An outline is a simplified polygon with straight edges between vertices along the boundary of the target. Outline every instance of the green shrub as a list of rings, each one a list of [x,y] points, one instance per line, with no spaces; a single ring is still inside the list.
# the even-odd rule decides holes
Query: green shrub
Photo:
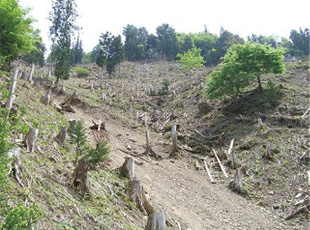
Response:
[[[273,82],[270,79],[267,84],[267,88],[264,90],[263,95],[264,99],[272,105],[276,105],[278,103],[280,90],[278,86]]]
[[[11,209],[5,219],[1,227],[1,229],[6,230],[27,230],[33,227],[36,222],[41,218],[42,212],[37,205],[32,205],[29,207],[27,207],[23,204],[21,204],[15,208]]]
[[[76,67],[75,69],[75,73],[76,72],[78,77],[84,77],[88,76],[89,72],[88,69],[87,69],[80,67]]]

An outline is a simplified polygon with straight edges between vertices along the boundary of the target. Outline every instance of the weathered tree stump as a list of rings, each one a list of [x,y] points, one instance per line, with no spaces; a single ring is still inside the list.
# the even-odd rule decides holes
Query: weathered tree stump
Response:
[[[50,60],[49,64],[48,71],[47,75],[46,80],[49,80],[51,78],[52,72],[52,63]]]
[[[271,146],[271,142],[269,141],[267,141],[266,148],[265,152],[263,153],[262,158],[269,159],[269,160],[272,159]]]
[[[164,213],[155,213],[151,215],[150,215],[148,219],[147,226],[146,224],[145,230],[165,230],[165,228],[166,226]]]
[[[151,204],[150,204],[146,198],[145,193],[143,187],[140,182],[136,180],[133,180],[129,182],[128,189],[128,196],[129,200],[135,203],[140,210],[142,212],[146,215],[151,215],[154,213],[154,209]]]
[[[31,82],[34,80],[32,79],[33,77],[35,67],[35,65],[36,64],[32,63],[31,70],[29,75],[27,79],[30,83]]]
[[[60,78],[58,76],[54,85],[54,88],[58,88],[60,83]]]
[[[65,94],[66,88],[65,90],[65,86],[62,86],[59,92],[61,94]]]
[[[173,125],[171,129],[172,141],[172,150],[170,154],[170,157],[176,157],[177,151],[178,153],[177,140],[177,136],[176,125]]]
[[[44,95],[41,99],[41,102],[46,105],[50,105],[51,103],[51,95],[49,91],[48,89],[48,91],[45,96]]]
[[[62,147],[63,146],[65,145],[65,142],[68,136],[67,128],[68,127],[64,126],[62,127],[61,128],[60,132],[56,137],[56,139]]]
[[[25,142],[27,149],[27,151],[31,151],[29,152],[33,153],[36,147],[38,134],[38,129],[34,128],[31,128],[29,132],[28,133],[25,138]]]
[[[232,139],[228,150],[228,155],[230,158],[230,164],[232,169],[236,169],[238,164],[237,161],[237,160],[234,150],[233,152],[234,139]]]
[[[259,131],[264,130],[265,126],[262,121],[261,118],[258,118],[258,129]]]
[[[10,110],[12,109],[13,105],[14,102],[16,98],[15,94],[12,94],[8,99],[6,103],[6,108]]]
[[[135,162],[133,158],[131,157],[125,157],[125,161],[121,167],[120,170],[121,176],[122,176],[129,179],[130,181],[134,180],[135,176]]]
[[[20,147],[16,147],[12,149],[8,152],[8,159],[12,159],[12,161],[10,163],[10,169],[8,174],[11,174],[9,173],[13,172],[14,177],[19,185],[22,187],[25,187],[23,183],[22,182],[22,171],[21,173],[22,168],[22,164],[20,158]]]
[[[73,174],[73,187],[75,187],[78,191],[85,192],[89,194],[90,194],[90,192],[88,178],[89,165],[87,160],[86,157],[82,157],[78,162]]]
[[[69,127],[68,132],[72,132],[75,127],[77,123],[77,120],[69,120]]]
[[[243,194],[247,192],[243,189],[243,172],[244,174],[246,170],[246,166],[244,164],[243,166],[237,169],[236,172],[234,180],[231,181],[228,187],[232,190],[238,193],[239,193]]]
[[[149,156],[153,156],[158,159],[161,157],[155,153],[152,148],[150,142],[150,138],[149,131],[147,123],[147,118],[148,117],[144,116],[144,119],[146,131],[146,151],[143,153]]]

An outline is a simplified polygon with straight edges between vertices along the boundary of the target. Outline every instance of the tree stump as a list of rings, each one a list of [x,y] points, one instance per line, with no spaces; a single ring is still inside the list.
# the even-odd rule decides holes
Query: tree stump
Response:
[[[27,149],[27,151],[30,151],[30,153],[33,153],[36,147],[38,134],[38,129],[34,128],[31,128],[29,132],[28,133],[25,138],[25,142]]]
[[[154,209],[151,204],[150,204],[146,198],[145,193],[143,187],[140,183],[140,182],[136,180],[133,180],[129,182],[128,189],[128,196],[129,200],[135,203],[140,210],[142,212],[146,215],[151,215],[154,213]]]
[[[150,138],[147,122],[147,118],[145,115],[144,119],[146,130],[146,151],[143,153],[149,156],[153,156],[158,159],[161,157],[155,153],[152,148],[150,142]]]
[[[8,99],[6,103],[6,108],[10,110],[12,109],[13,105],[14,102],[16,98],[15,94],[12,94]]]
[[[60,133],[56,136],[56,139],[62,147],[63,146],[65,145],[65,140],[66,140],[68,135],[67,128],[68,127],[65,126],[61,127]]]
[[[246,167],[244,164],[243,166],[237,169],[236,172],[234,180],[231,181],[229,185],[229,188],[233,191],[243,194],[247,192],[243,189],[243,173],[245,173]]]
[[[45,96],[42,97],[41,100],[42,103],[48,106],[49,105],[51,104],[51,95],[49,91],[49,89]]]
[[[32,63],[31,70],[27,80],[30,82],[32,82],[33,75],[35,67],[35,65],[36,64]]]
[[[68,132],[72,132],[75,127],[77,123],[77,120],[69,120],[69,127]]]
[[[172,141],[172,150],[170,154],[170,157],[176,157],[176,153],[178,152],[177,141],[177,136],[176,125],[173,125],[171,129]]]
[[[16,63],[14,67],[12,79],[12,81],[16,81],[18,77],[18,64]]]
[[[21,170],[22,168],[22,164],[20,158],[20,147],[16,147],[12,149],[8,152],[8,159],[12,159],[12,161],[10,163],[10,169],[8,174],[11,174],[9,173],[13,172],[14,177],[19,185],[22,187],[25,187],[23,183],[22,182],[22,174]]]
[[[89,184],[88,181],[88,177],[89,165],[87,160],[86,157],[82,157],[78,162],[73,174],[73,185],[78,191],[85,192],[89,194],[90,194]]]
[[[49,80],[51,78],[52,70],[52,64],[50,60],[49,64],[48,71],[47,75],[46,80]]]
[[[269,160],[272,159],[271,146],[271,142],[269,141],[267,141],[266,148],[265,152],[263,153],[262,158],[269,159]]]
[[[125,157],[125,161],[121,167],[120,170],[121,176],[128,178],[130,181],[134,180],[135,176],[134,169],[135,171],[135,162],[133,158],[131,157]]]
[[[238,164],[237,161],[236,156],[234,150],[233,152],[234,139],[232,139],[228,150],[228,154],[230,158],[231,168],[236,169]]]
[[[145,228],[145,230],[165,230],[165,228],[166,226],[164,213],[155,213],[150,216],[149,216],[147,224]]]
[[[65,90],[66,92],[65,86],[62,86],[59,93],[61,94],[65,94]]]

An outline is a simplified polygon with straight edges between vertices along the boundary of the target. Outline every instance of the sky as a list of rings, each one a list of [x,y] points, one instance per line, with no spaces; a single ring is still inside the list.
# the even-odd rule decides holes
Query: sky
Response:
[[[156,27],[164,23],[168,23],[172,27],[178,32],[193,33],[198,33],[204,31],[204,24],[212,34],[219,34],[221,27],[244,38],[253,34],[260,35],[271,35],[289,38],[289,34],[292,29],[299,30],[299,27],[303,28],[310,28],[310,23],[309,14],[310,4],[309,0],[213,0],[124,0],[76,0],[79,16],[77,21],[82,30],[80,36],[83,43],[84,52],[90,52],[98,42],[101,33],[110,32],[114,35],[122,35],[123,28],[129,23],[137,27],[145,27],[151,33],[156,34]],[[51,42],[48,37],[50,23],[48,19],[49,13],[52,7],[52,0],[19,0],[21,6],[31,8],[30,14],[37,21],[32,25],[36,29],[40,29],[43,41],[49,49]]]

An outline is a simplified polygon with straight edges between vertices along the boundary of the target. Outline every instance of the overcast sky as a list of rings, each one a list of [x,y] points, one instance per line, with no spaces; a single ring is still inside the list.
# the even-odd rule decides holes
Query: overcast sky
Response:
[[[219,34],[220,26],[231,32],[236,33],[245,38],[249,35],[273,35],[282,36],[288,38],[291,29],[310,28],[310,23],[309,14],[310,4],[310,0],[296,0],[292,1],[286,0],[199,0],[100,0],[76,0],[80,17],[76,20],[82,28],[81,37],[83,44],[84,51],[89,52],[98,42],[100,34],[108,31],[115,35],[122,34],[123,27],[128,24],[132,24],[138,27],[145,27],[151,33],[155,34],[157,25],[158,26],[166,22],[178,32],[195,33],[202,32],[205,24],[211,33]],[[48,36],[50,23],[48,17],[52,4],[52,0],[20,0],[20,4],[24,7],[28,7],[32,8],[31,13],[32,17],[38,21],[33,26],[41,30],[41,35],[45,44],[49,47],[50,43]]]

